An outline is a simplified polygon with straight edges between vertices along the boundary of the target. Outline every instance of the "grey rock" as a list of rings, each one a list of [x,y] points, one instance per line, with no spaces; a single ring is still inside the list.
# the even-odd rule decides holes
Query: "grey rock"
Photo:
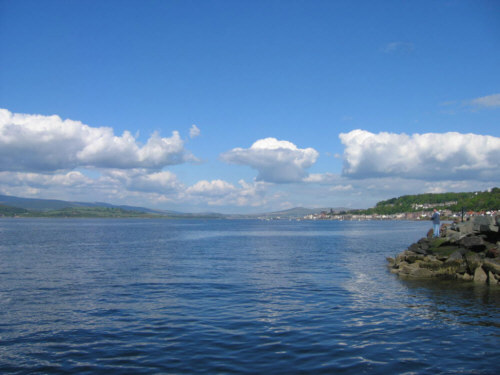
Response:
[[[424,268],[412,268],[409,274],[410,276],[418,278],[430,278],[435,276],[433,272],[431,270]]]
[[[461,250],[457,250],[451,254],[445,262],[446,263],[457,263],[457,262],[461,263],[463,260],[463,256]]]
[[[474,225],[478,225],[479,226],[483,225],[485,226],[496,225],[495,218],[491,216],[475,216],[472,221]]]
[[[477,236],[470,236],[462,238],[459,242],[459,244],[464,247],[473,251],[483,251],[486,247],[486,246],[482,237]]]
[[[457,274],[457,278],[462,280],[465,281],[471,281],[473,280],[473,276],[467,273],[462,274],[458,273]]]
[[[474,275],[473,280],[475,283],[486,283],[488,277],[486,273],[482,268],[483,267],[479,267],[474,271]]]
[[[485,258],[483,262],[483,268],[496,274],[500,274],[500,259],[496,258]]]
[[[473,273],[475,269],[482,266],[483,262],[482,258],[476,253],[472,252],[469,252],[465,254],[465,258],[468,268],[469,269],[471,273]]]
[[[497,279],[496,279],[494,274],[490,271],[488,273],[488,281],[489,285],[494,285],[498,284],[498,283]]]

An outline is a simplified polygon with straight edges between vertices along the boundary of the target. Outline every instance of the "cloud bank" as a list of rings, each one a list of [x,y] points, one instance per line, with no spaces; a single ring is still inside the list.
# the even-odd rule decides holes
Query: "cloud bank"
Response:
[[[140,145],[130,132],[126,131],[120,136],[116,136],[110,127],[91,127],[80,122],[67,119],[63,120],[58,116],[49,116],[12,113],[4,109],[0,109],[0,171],[52,171],[72,169],[79,167],[110,168],[126,169],[133,168],[147,168],[160,169],[165,166],[177,164],[196,159],[184,147],[184,143],[177,131],[172,132],[172,136],[163,138],[156,133],[151,136],[145,145]]]
[[[292,143],[274,138],[267,138],[256,141],[249,149],[235,148],[221,155],[221,159],[230,163],[250,166],[258,171],[257,181],[263,181],[277,183],[299,182],[308,176],[306,169],[313,165],[316,161],[319,155],[317,151],[312,148],[301,149]]]
[[[343,176],[357,179],[373,177],[397,177],[432,180],[463,180],[467,179],[488,180],[495,180],[498,176],[498,171],[500,167],[500,138],[473,134],[462,134],[454,132],[438,134],[432,133],[407,135],[382,132],[377,134],[358,129],[347,133],[342,133],[338,136],[345,147],[343,158],[344,158]]]

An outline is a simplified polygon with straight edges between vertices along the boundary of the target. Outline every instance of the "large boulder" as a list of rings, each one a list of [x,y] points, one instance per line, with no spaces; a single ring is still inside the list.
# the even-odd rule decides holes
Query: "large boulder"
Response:
[[[472,275],[476,268],[481,267],[483,263],[483,260],[480,255],[474,252],[469,251],[464,255],[468,268],[469,271]]]
[[[476,283],[483,283],[483,284],[487,282],[488,276],[484,270],[483,271],[482,267],[478,267],[474,272],[473,282],[474,281]]]
[[[473,218],[473,230],[477,232],[488,232],[490,231],[494,232],[498,232],[498,226],[496,225],[496,221],[494,217],[490,216],[477,216]]]
[[[486,249],[486,245],[482,237],[473,235],[472,236],[468,236],[461,239],[459,242],[460,245],[465,248],[473,251],[478,252],[482,251]]]
[[[485,258],[483,262],[483,268],[496,274],[499,274],[500,276],[500,259],[496,258]]]

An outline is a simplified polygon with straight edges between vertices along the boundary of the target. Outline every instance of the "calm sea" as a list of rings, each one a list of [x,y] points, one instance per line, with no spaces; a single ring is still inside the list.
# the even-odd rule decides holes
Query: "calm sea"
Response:
[[[425,234],[430,226],[428,222],[318,222],[198,220],[0,219],[0,373],[175,374],[457,374],[497,374],[500,369],[500,293],[499,289],[469,284],[403,281],[387,271],[385,257],[394,255]]]

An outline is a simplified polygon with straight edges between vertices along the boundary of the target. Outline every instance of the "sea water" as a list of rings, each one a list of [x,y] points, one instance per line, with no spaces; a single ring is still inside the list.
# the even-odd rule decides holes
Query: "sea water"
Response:
[[[315,221],[92,219],[0,219],[0,373],[173,374],[436,374],[440,373],[493,374],[500,370],[500,290],[472,283],[430,282],[403,280],[387,271],[386,256],[393,256],[424,235],[431,226],[428,222],[392,221],[347,222]]]

